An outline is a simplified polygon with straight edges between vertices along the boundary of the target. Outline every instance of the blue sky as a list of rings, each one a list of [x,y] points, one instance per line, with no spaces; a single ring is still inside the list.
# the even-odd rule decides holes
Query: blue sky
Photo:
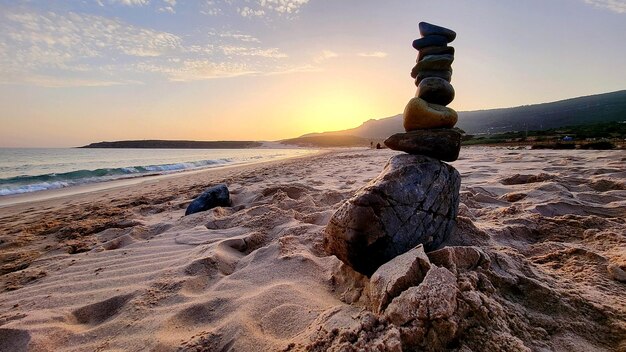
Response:
[[[399,114],[416,90],[409,74],[417,54],[410,44],[418,35],[417,23],[422,20],[450,27],[458,33],[453,81],[458,96],[451,106],[460,111],[538,103],[626,88],[626,45],[622,42],[626,27],[626,0],[617,0],[425,1],[393,0],[150,0],[0,1],[0,142],[0,146],[69,146],[102,140],[157,138],[172,139],[282,139],[310,132],[354,127],[367,119]]]

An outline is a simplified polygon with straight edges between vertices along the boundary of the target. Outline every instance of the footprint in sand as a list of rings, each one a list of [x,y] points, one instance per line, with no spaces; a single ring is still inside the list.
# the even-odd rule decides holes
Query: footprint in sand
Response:
[[[72,312],[72,315],[76,323],[84,325],[98,325],[106,321],[119,313],[120,311],[135,294],[127,294],[112,297],[103,301],[88,305],[77,309]]]
[[[184,273],[192,277],[184,282],[183,287],[184,291],[189,294],[194,295],[202,293],[210,287],[222,276],[227,276],[235,272],[238,262],[244,257],[267,244],[268,240],[266,236],[258,232],[254,232],[242,237],[214,240],[214,241],[211,255],[195,260],[184,268]]]

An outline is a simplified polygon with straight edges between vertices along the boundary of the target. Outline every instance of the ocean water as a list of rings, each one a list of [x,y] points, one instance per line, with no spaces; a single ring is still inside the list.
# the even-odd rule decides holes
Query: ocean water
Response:
[[[34,149],[0,148],[0,197],[2,196],[69,187],[83,184],[109,181],[117,179],[155,175],[239,164],[253,163],[304,155],[315,151],[304,149],[133,149]]]

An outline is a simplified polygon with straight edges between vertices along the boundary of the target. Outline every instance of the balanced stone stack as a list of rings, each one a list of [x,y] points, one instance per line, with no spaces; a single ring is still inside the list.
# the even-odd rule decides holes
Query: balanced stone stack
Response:
[[[452,72],[451,65],[454,58],[454,49],[446,45],[455,39],[456,33],[448,29],[422,22],[418,26],[423,37],[412,44],[419,52],[417,64],[412,73],[418,87],[417,95],[409,102],[404,113],[404,126],[407,133],[399,133],[388,138],[385,143],[389,148],[409,153],[394,156],[390,159],[381,174],[360,190],[337,210],[325,229],[323,244],[326,252],[335,255],[346,264],[366,275],[372,275],[380,266],[422,244],[426,252],[437,249],[444,244],[455,229],[459,200],[460,176],[456,169],[442,161],[453,161],[458,158],[461,136],[453,128],[457,121],[456,111],[446,107],[454,98],[454,90],[450,83]]]
[[[443,161],[453,161],[457,159],[460,151],[461,137],[460,133],[453,129],[458,119],[456,111],[445,106],[453,101],[455,94],[454,88],[450,83],[452,75],[452,70],[451,66],[454,60],[454,48],[447,45],[456,38],[456,33],[449,29],[427,23],[421,21],[419,28],[422,38],[413,41],[413,47],[419,51],[416,64],[411,73],[411,77],[415,79],[417,90],[415,98],[411,99],[405,109],[403,116],[403,124],[407,133],[398,133],[387,139],[385,143],[390,149],[402,151],[412,154],[429,156]]]

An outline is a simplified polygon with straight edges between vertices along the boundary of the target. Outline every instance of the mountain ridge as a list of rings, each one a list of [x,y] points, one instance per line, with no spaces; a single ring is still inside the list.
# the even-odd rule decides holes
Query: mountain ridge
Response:
[[[626,120],[626,90],[617,91],[565,99],[553,102],[525,105],[514,107],[489,109],[459,112],[459,120],[457,126],[470,134],[488,134],[512,131],[535,130],[543,130],[581,124]],[[393,134],[404,131],[402,125],[402,114],[379,119],[371,119],[354,128],[344,130],[305,134],[298,138],[306,138],[324,136],[336,136],[340,135],[374,139],[383,139]]]

